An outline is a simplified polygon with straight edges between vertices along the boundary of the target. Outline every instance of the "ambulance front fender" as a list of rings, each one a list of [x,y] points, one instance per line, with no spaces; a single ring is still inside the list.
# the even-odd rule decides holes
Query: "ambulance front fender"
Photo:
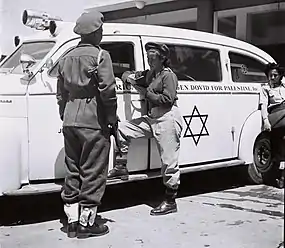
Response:
[[[247,164],[251,164],[254,160],[253,155],[254,144],[257,137],[260,134],[261,130],[262,122],[261,115],[260,111],[255,111],[247,118],[241,130],[239,141],[238,158],[242,160]]]
[[[21,139],[20,137],[12,126],[7,125],[7,122],[2,122],[1,120],[0,125],[0,197],[4,192],[12,190],[19,189],[21,184]]]

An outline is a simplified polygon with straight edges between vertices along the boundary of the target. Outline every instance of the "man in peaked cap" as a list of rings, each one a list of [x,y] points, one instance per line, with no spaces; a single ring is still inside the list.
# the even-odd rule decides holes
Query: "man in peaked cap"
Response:
[[[105,190],[107,175],[110,144],[110,132],[116,128],[117,124],[117,100],[115,88],[115,80],[112,67],[112,62],[109,53],[99,47],[102,37],[102,33],[103,15],[96,11],[82,14],[77,21],[73,31],[81,36],[81,40],[78,45],[60,60],[58,70],[57,97],[59,108],[60,117],[63,121],[63,130],[65,150],[65,163],[67,170],[67,174],[61,195],[64,203],[64,210],[68,218],[67,233],[68,237],[73,237],[84,238],[92,236],[98,236],[106,234],[109,230],[106,225],[98,225],[95,221],[97,210]]]
[[[150,52],[154,52],[158,51],[164,58],[168,58],[170,53],[169,48],[168,49],[167,45],[159,43],[151,42],[150,42],[145,45],[145,47],[146,51]]]

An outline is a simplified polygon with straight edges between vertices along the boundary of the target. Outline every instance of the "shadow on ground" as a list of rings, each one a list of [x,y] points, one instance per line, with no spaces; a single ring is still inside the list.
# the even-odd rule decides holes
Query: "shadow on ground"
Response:
[[[60,219],[63,224],[65,223],[65,217],[62,203],[59,192],[55,194],[49,194],[34,196],[12,197],[0,198],[0,225],[10,226],[19,225],[23,225],[48,221]],[[157,205],[163,198],[164,189],[161,178],[144,181],[136,182],[132,182],[124,184],[108,186],[102,200],[102,204],[99,209],[99,213],[111,210],[129,207],[142,204],[146,204],[153,207]],[[216,170],[193,173],[186,175],[182,175],[181,180],[181,186],[179,191],[178,198],[194,195],[225,190],[243,186],[250,183],[245,178],[244,168],[234,167],[236,168],[220,169]],[[103,219],[100,221],[107,222],[113,220],[107,220]]]

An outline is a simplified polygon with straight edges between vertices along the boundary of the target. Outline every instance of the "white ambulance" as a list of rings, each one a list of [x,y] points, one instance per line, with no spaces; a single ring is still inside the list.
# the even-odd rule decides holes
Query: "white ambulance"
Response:
[[[219,35],[195,31],[165,27],[131,24],[123,24],[105,23],[102,47],[110,52],[117,84],[118,106],[118,115],[122,121],[141,116],[145,111],[145,103],[136,90],[124,86],[120,78],[125,70],[144,70],[148,68],[146,53],[143,46],[148,42],[159,42],[167,44],[170,49],[171,66],[179,79],[178,104],[184,120],[179,161],[181,172],[186,173],[217,168],[243,165],[248,166],[249,176],[257,183],[262,183],[262,172],[270,170],[270,154],[268,143],[261,131],[262,124],[259,101],[260,84],[267,82],[263,69],[265,64],[274,61],[267,53],[245,42]],[[57,80],[55,73],[60,58],[78,44],[80,37],[73,32],[74,23],[67,23],[46,14],[25,10],[23,16],[23,23],[28,26],[40,30],[36,35],[20,41],[14,52],[5,58],[0,65],[0,195],[12,195],[35,194],[58,191],[65,176],[62,125],[58,112],[57,102],[55,97]],[[161,164],[155,144],[153,140],[141,139],[132,142],[128,156],[128,167],[131,175],[129,180],[139,180],[159,176]],[[113,164],[113,152],[110,156],[110,170]]]

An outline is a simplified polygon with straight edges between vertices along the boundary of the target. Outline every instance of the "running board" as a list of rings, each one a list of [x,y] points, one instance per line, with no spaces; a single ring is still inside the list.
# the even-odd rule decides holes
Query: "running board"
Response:
[[[3,195],[10,196],[34,195],[35,195],[60,192],[62,188],[63,182],[61,183],[51,183],[31,184],[25,185],[21,188],[17,190],[8,191],[3,193]],[[245,165],[245,162],[237,159],[233,160],[208,164],[185,167],[180,168],[181,174],[189,173],[220,168],[237,166],[241,165]],[[157,178],[161,176],[159,169],[158,171],[146,173],[130,174],[128,180],[121,180],[119,179],[107,180],[107,185],[110,185],[135,181],[146,180],[146,179]]]
[[[221,168],[238,166],[243,165],[245,165],[245,163],[243,160],[235,159],[234,160],[230,160],[226,161],[212,163],[200,165],[190,166],[181,166],[180,170],[182,174],[186,173],[202,171],[208,170]]]
[[[62,187],[64,182],[60,182],[62,183],[49,183],[31,184],[23,185],[20,189],[3,192],[3,195],[10,196],[16,196],[33,195],[37,195],[44,194],[61,192]],[[129,175],[129,179],[127,180],[123,180],[117,179],[107,180],[107,185],[109,185],[123,183],[135,181],[144,180],[151,178],[155,178],[160,176],[160,175],[159,171],[155,173],[141,174],[137,174]]]

